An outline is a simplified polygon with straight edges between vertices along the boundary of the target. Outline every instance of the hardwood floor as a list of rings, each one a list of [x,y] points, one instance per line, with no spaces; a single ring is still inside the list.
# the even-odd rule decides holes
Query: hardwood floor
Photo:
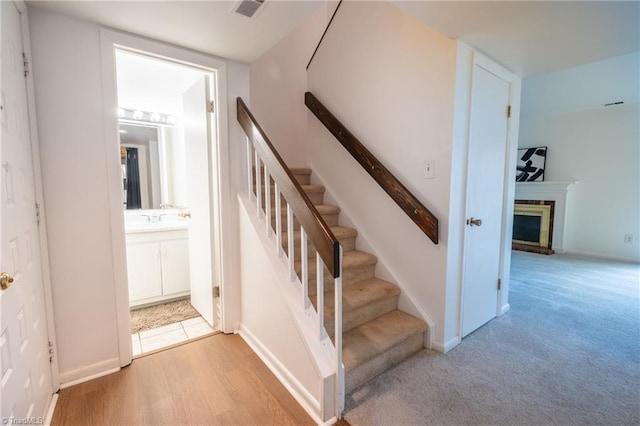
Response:
[[[131,365],[116,373],[61,390],[51,425],[105,425],[109,424],[146,425],[314,425],[313,421],[263,363],[239,336],[219,334],[161,352],[136,359]]]

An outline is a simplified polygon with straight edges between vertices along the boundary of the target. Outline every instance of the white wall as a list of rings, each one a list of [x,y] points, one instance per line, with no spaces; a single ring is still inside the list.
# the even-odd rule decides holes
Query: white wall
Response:
[[[301,329],[313,330],[316,323],[306,314],[300,302],[302,297],[301,286],[294,287],[290,283],[288,265],[286,258],[278,258],[274,239],[265,237],[266,225],[263,220],[258,220],[255,211],[255,204],[251,203],[245,195],[240,200],[240,242],[243,249],[241,255],[242,321],[241,334],[308,412],[316,419],[322,418],[323,422],[334,414],[326,409],[332,407],[330,400],[324,401],[323,395],[327,392],[331,393],[334,389],[325,389],[325,379],[331,376],[331,351],[317,342],[312,348],[315,339],[307,340]]]
[[[638,166],[640,162],[639,110],[638,101],[640,90],[640,52],[563,71],[523,80],[522,112],[519,147],[548,146],[545,176],[546,181],[579,181],[568,194],[565,246],[566,251],[640,262],[640,176]],[[624,234],[633,234],[634,244],[624,244]],[[603,103],[624,101],[624,105],[604,107]]]
[[[250,109],[268,136],[287,164],[294,167],[307,165],[306,151],[307,147],[306,139],[307,115],[304,106],[304,94],[307,89],[307,73],[305,68],[328,22],[328,14],[336,6],[322,5],[313,15],[257,60],[250,65],[250,81],[251,103]]]
[[[442,349],[450,336],[445,336],[445,312],[450,176],[452,153],[453,112],[456,60],[456,43],[385,2],[344,2],[338,12],[309,70],[308,89],[372,151],[439,219],[440,243],[435,246],[309,112],[308,158],[314,172],[326,186],[347,217],[354,218],[359,232],[358,243],[366,242],[387,269],[378,268],[376,273],[399,284],[403,295],[409,297],[422,316],[434,325],[430,332],[435,347]],[[435,178],[426,180],[421,177],[424,160],[433,160],[435,164]],[[401,299],[401,307],[411,311],[411,304]]]
[[[54,308],[61,382],[70,381],[117,366],[119,350],[116,331],[114,259],[112,253],[112,241],[107,175],[107,159],[110,154],[105,152],[101,54],[99,26],[35,8],[29,9],[33,54],[32,58],[41,153]],[[242,143],[241,132],[235,118],[235,96],[248,96],[248,71],[245,65],[228,62],[229,130],[231,160],[238,164]],[[239,289],[232,286],[226,289],[234,325],[239,323]],[[231,188],[234,192],[240,185],[242,172],[231,167]],[[231,210],[235,222],[237,214],[235,205],[224,207]],[[237,232],[236,222],[230,225]]]

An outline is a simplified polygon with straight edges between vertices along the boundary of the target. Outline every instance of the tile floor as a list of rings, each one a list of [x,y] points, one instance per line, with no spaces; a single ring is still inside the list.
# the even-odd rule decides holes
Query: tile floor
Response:
[[[161,327],[132,334],[133,357],[134,356],[172,345],[210,333],[214,331],[200,315],[199,317],[194,318],[171,324]]]

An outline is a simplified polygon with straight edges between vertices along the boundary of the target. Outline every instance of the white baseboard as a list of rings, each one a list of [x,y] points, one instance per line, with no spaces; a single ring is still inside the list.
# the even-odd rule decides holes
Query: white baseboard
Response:
[[[322,411],[319,401],[315,398],[309,392],[297,379],[258,339],[245,325],[241,324],[240,329],[238,333],[278,379],[295,399],[318,425],[333,424],[322,420]]]
[[[433,350],[443,353],[445,353],[449,351],[458,345],[461,341],[461,339],[457,336],[444,343],[440,342],[433,342],[432,347]]]
[[[114,358],[66,372],[60,374],[60,383],[61,381],[60,389],[62,389],[97,378],[116,372],[120,370],[120,362],[119,358]]]
[[[640,260],[636,259],[620,257],[612,256],[604,254],[594,253],[590,252],[578,251],[571,250],[566,252],[566,254],[583,256],[595,258],[599,259],[603,259],[621,262],[628,263],[632,263],[636,264],[640,263]]]
[[[503,315],[510,310],[510,305],[509,303],[505,303],[501,308],[499,316],[501,316]]]
[[[50,401],[45,414],[44,425],[49,426],[51,425],[51,423],[57,403],[59,395],[58,393],[54,393]]]

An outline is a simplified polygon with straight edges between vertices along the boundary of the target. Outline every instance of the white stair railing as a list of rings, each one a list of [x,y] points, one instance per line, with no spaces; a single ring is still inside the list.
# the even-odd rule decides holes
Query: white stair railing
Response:
[[[333,278],[334,294],[334,328],[335,370],[334,408],[336,417],[340,419],[344,406],[344,369],[342,359],[342,248],[326,223],[281,158],[242,100],[238,98],[238,120],[247,135],[246,146],[247,188],[251,200],[255,202],[258,216],[265,219],[267,236],[274,235],[276,244],[274,249],[279,257],[287,256],[290,280],[292,284],[301,286],[302,306],[306,310],[312,307],[309,291],[309,257],[309,240],[313,245],[316,261],[316,296],[317,340],[324,341],[329,339],[324,324],[324,297],[325,287],[324,278],[325,266]],[[300,277],[295,266],[296,241],[295,225],[297,219],[300,225]],[[282,202],[286,203],[286,253],[283,245]],[[273,228],[272,211],[272,197],[274,202],[275,228]]]

